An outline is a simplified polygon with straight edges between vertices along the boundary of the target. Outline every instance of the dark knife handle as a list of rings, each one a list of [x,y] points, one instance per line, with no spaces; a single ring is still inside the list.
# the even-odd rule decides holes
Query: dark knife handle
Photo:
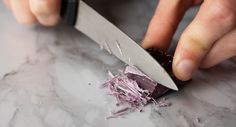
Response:
[[[69,25],[70,25],[74,26],[76,22],[78,10],[79,4],[79,0],[61,0],[61,10],[60,14],[63,20]]]

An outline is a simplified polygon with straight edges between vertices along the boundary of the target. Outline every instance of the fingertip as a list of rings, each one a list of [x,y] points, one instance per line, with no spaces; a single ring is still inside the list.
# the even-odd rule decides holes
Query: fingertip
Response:
[[[212,1],[208,1],[202,5],[198,13],[194,19],[182,34],[175,53],[175,57],[173,63],[173,71],[177,78],[181,80],[187,80],[191,78],[193,74],[199,67],[203,61],[207,56],[207,55],[216,41],[218,40],[234,28],[235,23],[232,17],[232,12],[229,12],[229,9],[219,3],[223,3],[219,1],[214,4],[219,6],[208,6],[212,5]],[[220,62],[225,59],[229,57],[226,52],[222,52],[222,50],[218,50],[223,57],[220,59],[219,55],[217,60],[209,59],[207,65],[206,63],[202,65],[203,68],[207,68]],[[225,40],[220,49],[227,47]],[[226,49],[232,49],[233,45],[231,47]],[[212,53],[215,57],[216,54]],[[228,54],[232,55],[231,53]],[[217,58],[213,57],[211,58]],[[231,43],[234,44],[236,43]]]
[[[15,18],[19,23],[24,24],[32,24],[36,22],[37,22],[37,20],[31,12],[29,8],[29,5],[28,0],[21,0],[23,1],[15,0],[11,0],[9,4],[11,5],[11,9],[15,17]]]
[[[147,49],[151,47],[151,44],[149,42],[145,41],[144,40],[141,44],[141,47],[145,49]]]
[[[194,73],[198,68],[199,64],[201,60],[201,56],[203,55],[203,52],[205,52],[206,48],[203,48],[206,46],[201,45],[201,44],[198,39],[194,39],[190,36],[184,33],[183,33],[178,44],[174,55],[173,64],[173,71],[176,77],[181,80],[186,81],[190,79]]]
[[[39,23],[45,26],[53,26],[57,25],[60,19],[60,16],[58,15],[49,15],[47,16],[42,16],[38,17],[38,19]]]
[[[38,16],[45,15],[50,15],[59,13],[60,7],[60,0],[29,0],[30,8],[33,13]]]
[[[193,61],[188,59],[184,59],[186,60],[182,60],[178,62],[178,63],[174,65],[173,71],[176,77],[181,80],[183,81],[187,81],[187,80],[191,79],[192,75],[194,71],[194,68],[195,66]]]
[[[55,25],[59,22],[60,18],[60,0],[49,0],[51,1],[45,0],[30,0],[30,8],[32,12],[36,17],[40,24],[47,26],[51,26]]]
[[[151,48],[158,48],[159,50],[166,51],[169,46],[170,43],[172,39],[172,34],[162,34],[165,33],[165,30],[161,31],[155,31],[149,30],[151,31],[148,31],[144,39],[141,44],[141,45],[144,49]],[[158,25],[157,26],[158,28]]]
[[[144,40],[141,44],[141,47],[145,49],[152,48],[157,48],[162,51],[166,51],[168,47],[167,48],[166,43],[159,43],[151,41]]]
[[[15,14],[15,19],[16,19],[18,23],[23,24],[30,24],[28,25],[32,24],[37,23],[37,19],[31,14],[27,13],[20,13],[22,14],[15,13],[14,16]]]

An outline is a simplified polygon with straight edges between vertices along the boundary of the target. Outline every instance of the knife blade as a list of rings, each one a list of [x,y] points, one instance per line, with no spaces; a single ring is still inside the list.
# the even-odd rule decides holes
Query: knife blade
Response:
[[[70,22],[75,28],[83,33],[101,46],[105,48],[109,53],[114,55],[122,61],[131,66],[135,66],[151,78],[157,82],[169,88],[174,90],[178,90],[177,86],[162,66],[151,56],[133,40],[118,28],[98,13],[88,5],[84,2],[80,0],[81,1],[74,2],[77,0],[71,0],[70,4],[69,11],[67,11],[68,17],[67,17]],[[76,7],[75,4],[79,4]]]

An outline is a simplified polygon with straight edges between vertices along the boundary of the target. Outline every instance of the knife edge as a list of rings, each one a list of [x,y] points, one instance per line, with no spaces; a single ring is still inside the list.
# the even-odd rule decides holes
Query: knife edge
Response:
[[[75,28],[77,29],[86,35],[100,45],[104,47],[110,53],[114,55],[124,62],[128,64],[129,65],[138,67],[138,68],[154,80],[163,85],[169,88],[174,90],[178,90],[177,86],[168,74],[160,64],[153,58],[142,48],[134,41],[114,25],[107,20],[82,1],[80,1],[78,11],[76,24],[75,22]]]

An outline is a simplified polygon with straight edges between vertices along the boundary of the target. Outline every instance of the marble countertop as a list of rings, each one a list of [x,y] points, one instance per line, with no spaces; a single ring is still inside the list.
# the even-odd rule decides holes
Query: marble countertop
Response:
[[[194,76],[193,81],[183,88],[178,92],[173,92],[165,96],[173,103],[170,107],[162,108],[155,110],[151,104],[145,107],[143,113],[135,112],[122,118],[111,119],[107,120],[105,119],[114,106],[114,99],[106,95],[105,91],[100,88],[100,84],[106,80],[107,76],[107,70],[115,71],[125,65],[120,61],[106,52],[97,48],[100,47],[83,35],[74,29],[63,25],[52,28],[47,28],[36,25],[32,26],[18,25],[8,10],[7,10],[0,1],[0,86],[0,127],[145,127],[236,127],[236,64],[232,61],[227,61],[215,67],[208,70],[200,71]],[[113,16],[113,22],[138,42],[143,37],[148,22],[151,17],[157,1],[153,0],[146,1],[138,1],[132,0],[128,2],[121,2],[120,4],[110,5],[108,9],[110,13],[108,15]],[[192,9],[185,17],[185,19],[178,30],[180,32],[187,24],[197,9]],[[175,40],[180,36],[176,33]]]

